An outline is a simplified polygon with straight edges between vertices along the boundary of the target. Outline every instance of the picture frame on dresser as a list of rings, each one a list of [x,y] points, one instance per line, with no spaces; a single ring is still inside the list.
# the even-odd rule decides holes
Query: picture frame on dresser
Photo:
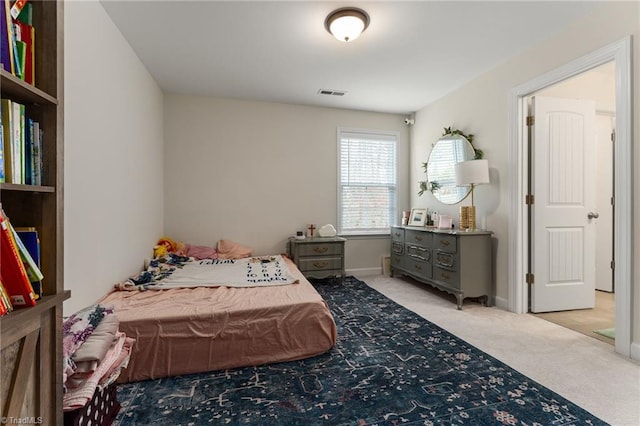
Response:
[[[412,208],[411,213],[409,219],[408,226],[424,226],[425,224],[427,213],[427,209],[417,208]]]

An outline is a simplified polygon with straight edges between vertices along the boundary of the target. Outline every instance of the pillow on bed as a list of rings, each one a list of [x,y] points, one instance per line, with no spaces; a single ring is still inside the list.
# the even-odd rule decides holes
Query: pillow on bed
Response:
[[[217,244],[217,248],[218,258],[223,259],[238,259],[245,258],[251,256],[252,248],[247,247],[235,242],[228,240],[220,240]]]
[[[207,246],[196,245],[186,244],[185,247],[185,256],[193,257],[198,260],[205,259],[214,259],[218,258],[218,254],[215,248]]]

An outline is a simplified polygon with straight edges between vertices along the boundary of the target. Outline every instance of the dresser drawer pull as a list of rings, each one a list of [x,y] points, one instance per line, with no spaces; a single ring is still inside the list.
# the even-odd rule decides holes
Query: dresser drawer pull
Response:
[[[414,238],[417,241],[422,241],[423,239],[421,235],[415,235]]]
[[[426,256],[422,256],[415,254],[408,254],[409,257],[420,260],[421,261],[428,261],[430,260],[430,256],[428,256],[428,253]]]
[[[436,256],[436,263],[442,266],[450,268],[453,268],[454,264],[454,256],[449,254],[443,253],[437,253]]]
[[[445,247],[450,245],[450,241],[446,240],[441,240],[440,243],[442,246],[446,246]]]
[[[447,281],[451,279],[450,275],[445,273],[441,273],[441,277],[443,281],[444,280]]]
[[[422,271],[422,267],[416,264],[414,265],[414,269],[418,271]]]
[[[402,234],[397,232],[394,234],[396,238],[399,238],[401,235]]]
[[[319,269],[321,269],[326,268],[329,264],[329,263],[325,261],[326,262],[321,262],[317,261],[319,262],[313,262],[313,266]]]
[[[327,246],[319,247],[315,246],[317,247],[313,247],[313,251],[317,253],[323,253],[327,252],[328,248]]]

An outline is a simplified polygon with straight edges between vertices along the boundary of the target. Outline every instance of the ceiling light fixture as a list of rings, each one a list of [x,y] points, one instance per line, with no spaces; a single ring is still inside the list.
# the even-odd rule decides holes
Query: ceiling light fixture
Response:
[[[359,37],[362,32],[368,27],[370,19],[368,14],[362,9],[351,7],[347,7],[334,10],[328,15],[325,21],[325,29],[341,42],[349,42],[354,40]]]

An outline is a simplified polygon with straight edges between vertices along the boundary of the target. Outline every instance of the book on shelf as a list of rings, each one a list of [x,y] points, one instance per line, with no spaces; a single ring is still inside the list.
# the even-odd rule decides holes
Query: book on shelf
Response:
[[[33,12],[32,3],[28,2],[25,2],[25,3],[17,18],[20,21],[25,23],[29,25],[33,25]]]
[[[34,48],[35,40],[35,29],[30,22],[26,22],[20,18],[23,16],[22,12],[14,22],[14,25],[18,47],[20,66],[23,71],[21,78],[30,84],[34,84],[35,79],[34,66],[35,52]],[[29,7],[30,3],[26,3]],[[27,9],[23,9],[24,12]]]
[[[33,5],[26,0],[2,0],[0,30],[0,58],[1,66],[7,71],[33,85],[35,84],[35,44],[36,38],[33,23]]]
[[[12,305],[8,294],[4,286],[2,281],[2,277],[0,275],[0,317],[5,315],[13,310],[13,305]]]
[[[43,167],[42,154],[42,150],[43,130],[41,130],[39,122],[34,121],[32,135],[34,143],[32,149],[32,161],[33,183],[35,185],[42,185],[42,173]]]
[[[32,139],[33,121],[31,118],[26,118],[26,122],[24,124],[24,145],[23,149],[24,153],[24,183],[28,185],[33,185],[33,141]]]
[[[4,160],[4,181],[8,183],[34,185],[42,185],[42,143],[43,131],[38,123],[31,118],[25,116],[25,105],[3,98],[0,105],[2,124],[2,148]]]
[[[9,296],[11,302],[14,308],[33,306],[36,304],[36,297],[28,276],[23,262],[18,251],[18,247],[10,229],[7,217],[0,208],[0,275]]]
[[[35,227],[16,227],[15,231],[29,255],[30,255],[36,267],[32,273],[29,273],[29,269],[27,269],[31,284],[37,299],[41,298],[43,294],[42,289],[42,282],[43,276],[40,269],[40,243],[37,231]]]
[[[34,259],[31,249],[29,250],[20,236],[10,222],[7,223],[12,233],[13,240],[15,241],[21,259],[25,267],[26,272],[35,294],[38,299],[38,293],[34,287],[34,282],[39,284],[44,277],[40,269],[39,262]]]
[[[15,74],[14,64],[11,29],[11,20],[8,0],[2,0],[3,2],[0,12],[0,61],[4,70],[12,74]]]
[[[4,183],[5,181],[4,166],[4,141],[3,143],[4,137],[4,125],[2,120],[0,120],[0,138],[2,139],[0,142],[0,183]],[[0,118],[2,114],[2,106],[0,103]]]
[[[16,142],[18,145],[20,160],[19,164],[20,168],[20,183],[26,183],[26,178],[25,167],[26,163],[25,150],[25,105],[21,104],[18,104],[19,118],[19,133],[18,138]],[[14,101],[14,105],[16,104]]]
[[[12,136],[11,143],[12,155],[13,183],[17,183],[19,184],[24,183],[23,177],[24,165],[22,134],[23,127],[22,125],[22,121],[24,117],[24,105],[11,101],[10,103],[12,107]]]
[[[12,60],[13,68],[13,75],[19,77],[22,75],[22,71],[20,68],[20,64],[19,60],[16,33],[16,27],[14,24],[14,20],[9,15],[9,25],[8,23],[9,31],[9,38],[10,48],[12,51],[13,62]],[[10,0],[2,0],[7,2]]]
[[[15,0],[12,6],[11,5],[10,13],[12,18],[15,19],[18,17],[24,7],[27,3],[27,0]]]
[[[21,79],[25,81],[26,58],[26,54],[27,50],[26,47],[26,43],[16,38],[17,63],[16,69],[20,69],[20,73],[16,75]],[[14,29],[17,29],[16,34],[19,34],[19,27],[14,23]]]
[[[2,277],[0,275],[0,317],[5,315],[13,310],[13,306],[10,301],[9,296],[4,286],[2,281]]]
[[[5,182],[10,183],[14,183],[13,178],[13,153],[11,139],[12,141],[12,128],[13,124],[12,115],[13,110],[10,99],[2,99],[0,102],[2,126],[2,130],[4,162],[4,166]]]

